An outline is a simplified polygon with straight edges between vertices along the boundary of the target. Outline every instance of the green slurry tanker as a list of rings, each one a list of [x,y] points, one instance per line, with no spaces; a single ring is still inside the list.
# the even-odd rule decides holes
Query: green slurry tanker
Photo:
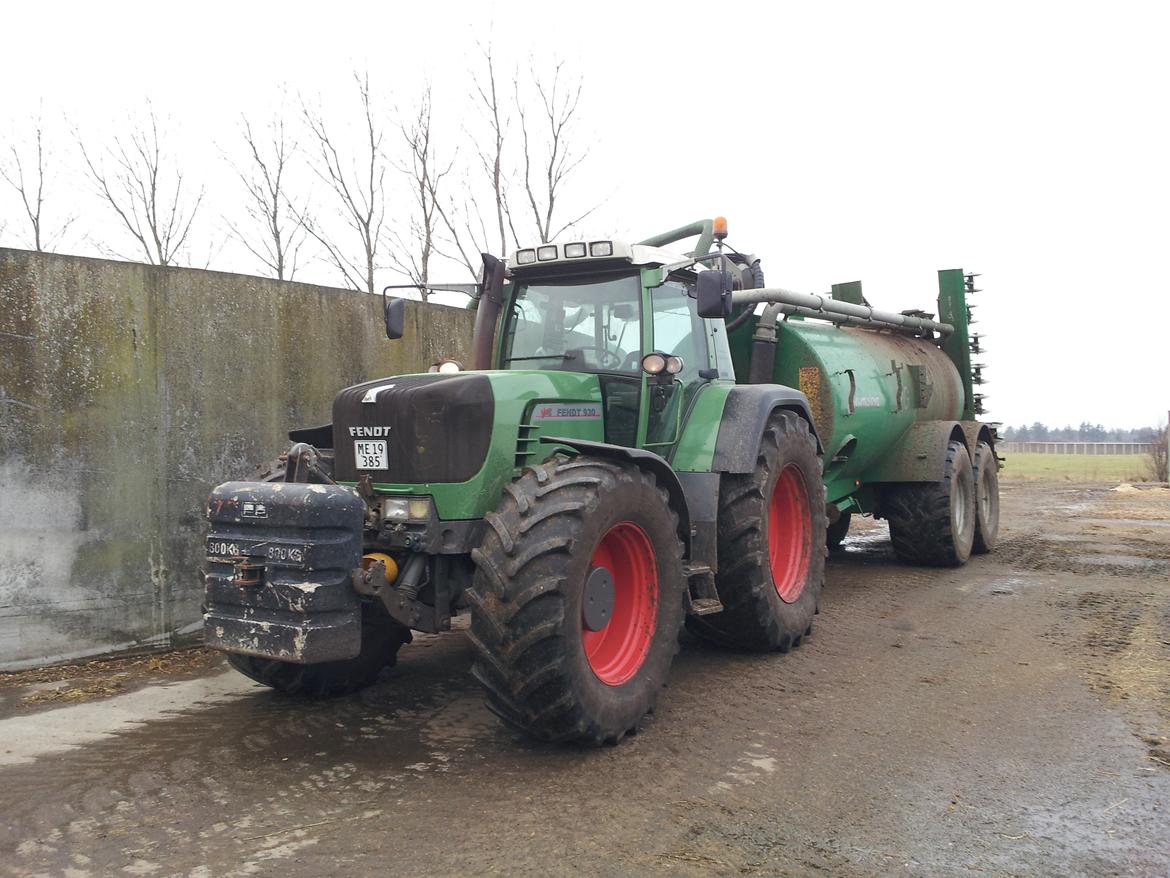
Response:
[[[827,549],[843,540],[854,513],[886,518],[896,555],[912,564],[957,565],[994,547],[998,522],[998,465],[993,428],[979,422],[979,339],[968,332],[974,277],[959,270],[939,272],[938,315],[872,309],[857,283],[835,286],[831,295],[804,294],[765,285],[760,260],[726,244],[726,222],[701,221],[632,245],[603,239],[521,249],[504,262],[486,254],[478,288],[470,370],[448,359],[425,373],[382,378],[342,390],[334,400],[332,424],[290,432],[291,449],[262,477],[217,486],[208,503],[205,637],[242,673],[284,692],[321,696],[353,691],[371,683],[415,632],[446,631],[453,615],[469,609],[474,669],[490,708],[507,723],[545,740],[607,743],[635,731],[666,681],[683,624],[698,636],[735,649],[788,651],[808,636],[820,601]],[[404,301],[385,298],[386,334],[402,337]],[[689,254],[668,248],[697,237]]]

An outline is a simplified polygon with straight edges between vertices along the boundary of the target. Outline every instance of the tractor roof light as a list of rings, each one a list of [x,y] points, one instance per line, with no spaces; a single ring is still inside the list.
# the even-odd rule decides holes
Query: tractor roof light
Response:
[[[569,243],[564,245],[564,256],[567,258],[580,258],[586,256],[586,244],[580,243]]]
[[[558,249],[556,245],[547,245],[537,248],[537,257],[539,261],[555,261],[558,257]]]
[[[714,238],[720,241],[724,240],[728,235],[728,223],[725,217],[719,216],[714,218],[712,226],[712,233]]]
[[[660,353],[655,352],[646,355],[642,360],[642,367],[645,372],[651,375],[658,375],[664,372],[667,368],[667,357]]]
[[[535,263],[537,260],[537,255],[535,249],[523,249],[518,251],[516,258],[517,259],[517,263],[523,265]]]
[[[591,243],[589,250],[592,257],[607,257],[613,255],[613,241],[597,241]]]

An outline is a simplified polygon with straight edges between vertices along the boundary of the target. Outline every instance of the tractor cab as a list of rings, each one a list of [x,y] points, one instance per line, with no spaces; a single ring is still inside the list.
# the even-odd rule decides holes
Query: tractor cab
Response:
[[[507,279],[501,297],[506,304],[496,330],[494,368],[506,370],[549,370],[596,375],[605,409],[605,441],[616,445],[654,448],[663,454],[676,442],[685,410],[705,382],[735,379],[722,320],[701,319],[696,308],[696,274],[686,259],[656,247],[608,241],[549,244],[515,252],[507,262]]]

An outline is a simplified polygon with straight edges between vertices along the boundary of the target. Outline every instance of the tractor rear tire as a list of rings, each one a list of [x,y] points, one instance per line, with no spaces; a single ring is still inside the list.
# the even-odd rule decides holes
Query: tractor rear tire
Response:
[[[827,526],[826,540],[827,546],[830,551],[839,549],[842,542],[848,533],[851,521],[851,512],[841,512],[836,520]]]
[[[936,482],[895,484],[888,489],[883,503],[883,513],[888,520],[892,544],[896,555],[905,562],[914,564],[957,567],[965,563],[971,554],[976,526],[975,485],[971,458],[962,440],[951,440],[947,446],[943,478]]]
[[[974,476],[976,508],[976,524],[972,552],[976,554],[984,554],[992,552],[997,542],[999,524],[999,493],[998,474],[999,464],[992,446],[986,440],[977,443],[974,459]]]
[[[824,492],[815,439],[804,420],[792,412],[778,412],[770,419],[761,438],[756,467],[752,473],[724,475],[721,481],[718,518],[718,571],[715,583],[724,608],[720,613],[687,618],[688,629],[704,639],[733,648],[760,651],[789,651],[810,634],[823,586],[826,549],[826,524]]]
[[[652,711],[677,650],[686,594],[678,520],[663,489],[648,471],[595,458],[559,456],[527,470],[506,487],[498,510],[487,514],[484,541],[471,555],[477,567],[467,598],[471,606],[470,642],[476,655],[472,672],[484,687],[487,706],[508,724],[540,740],[577,742],[592,745],[616,743]]]
[[[395,664],[398,650],[412,639],[410,630],[371,609],[363,606],[361,650],[358,656],[351,659],[313,664],[301,664],[236,653],[228,653],[228,663],[244,675],[286,695],[310,698],[328,698],[356,692],[372,684],[384,668]]]

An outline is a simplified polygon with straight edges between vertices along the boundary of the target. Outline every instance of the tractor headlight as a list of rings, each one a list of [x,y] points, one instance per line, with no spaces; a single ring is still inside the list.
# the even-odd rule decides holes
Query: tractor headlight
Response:
[[[666,358],[665,369],[668,374],[675,375],[679,374],[683,369],[685,364],[682,358],[677,356],[671,355]]]
[[[535,263],[537,261],[536,252],[534,249],[524,249],[517,252],[517,263],[523,265]]]
[[[558,255],[558,248],[554,245],[545,245],[547,246],[542,246],[537,249],[537,258],[541,261],[552,261],[557,259]]]
[[[570,243],[564,245],[564,256],[567,258],[580,258],[586,256],[586,245],[583,243]]]
[[[382,517],[384,521],[395,523],[402,523],[410,521],[429,521],[433,516],[433,503],[430,497],[389,497],[382,500]]]
[[[613,255],[613,245],[612,241],[598,241],[590,244],[590,254],[594,257],[604,257]]]

